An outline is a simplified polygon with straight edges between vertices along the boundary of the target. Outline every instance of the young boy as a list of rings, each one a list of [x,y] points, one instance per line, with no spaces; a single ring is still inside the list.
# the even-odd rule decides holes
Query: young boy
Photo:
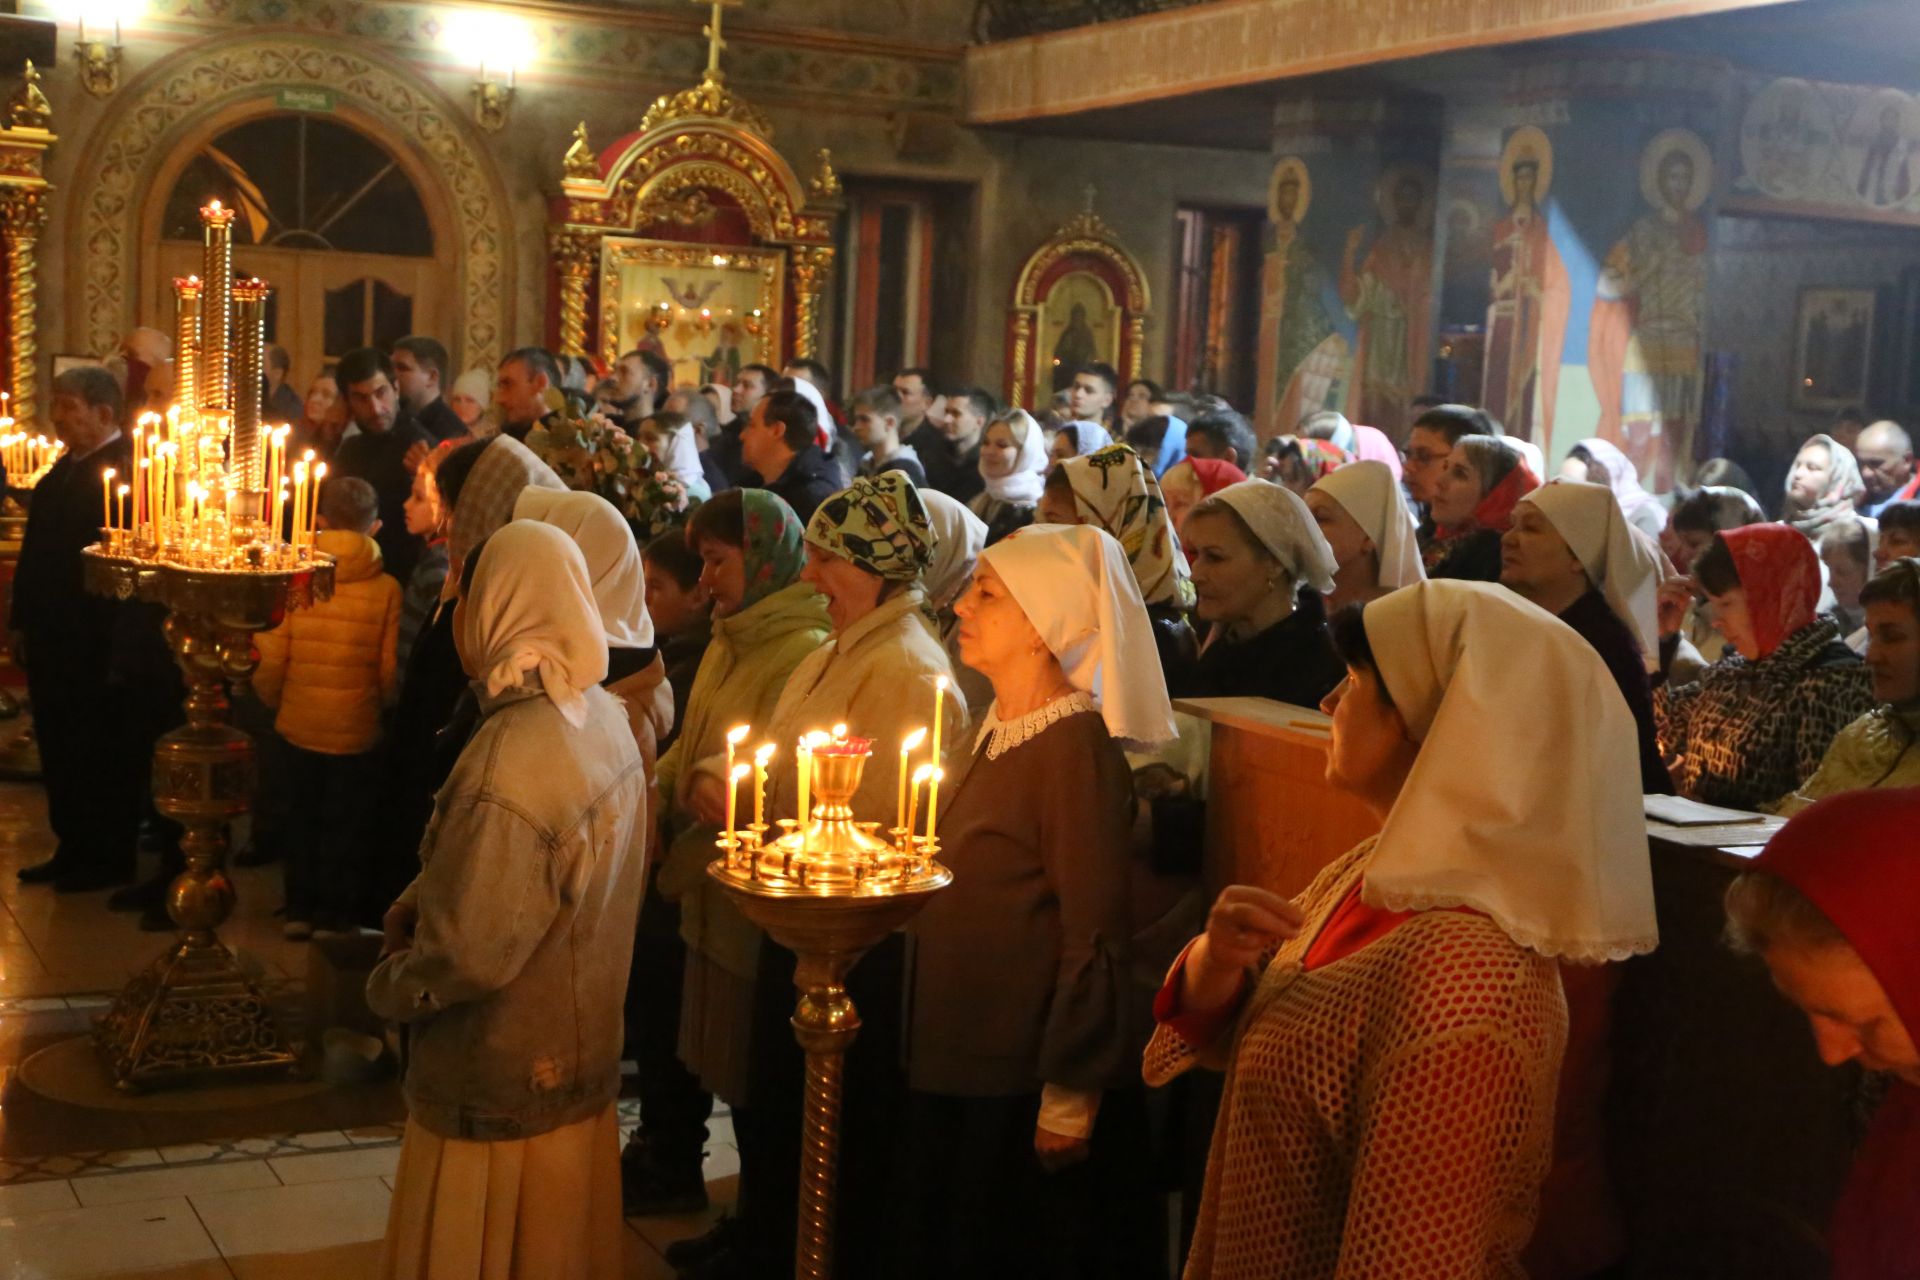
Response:
[[[361,863],[379,779],[377,745],[382,707],[395,694],[402,591],[397,581],[383,572],[381,553],[373,537],[380,527],[375,489],[358,478],[334,477],[325,482],[320,495],[318,549],[336,561],[334,597],[289,614],[279,627],[258,637],[261,660],[252,684],[264,705],[277,709],[275,728],[288,747],[288,828],[286,838],[286,937],[291,940],[352,931],[363,912]]]
[[[664,754],[681,727],[692,684],[711,637],[708,593],[701,583],[702,561],[687,545],[683,530],[674,529],[655,537],[642,551],[647,608],[652,619],[676,707],[673,729],[659,740],[659,751]]]
[[[885,470],[896,470],[903,473],[919,488],[927,485],[925,469],[914,448],[901,442],[900,433],[902,403],[899,394],[892,386],[881,384],[854,396],[849,408],[852,430],[868,454],[858,467],[858,474],[871,477]]]

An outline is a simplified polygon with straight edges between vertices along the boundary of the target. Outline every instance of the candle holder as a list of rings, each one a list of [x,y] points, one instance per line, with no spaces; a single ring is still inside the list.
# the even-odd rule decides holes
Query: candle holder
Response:
[[[938,845],[932,834],[915,839],[906,828],[895,828],[892,843],[877,837],[878,823],[855,821],[850,804],[871,753],[867,743],[857,739],[815,748],[811,754],[811,784],[815,802],[803,820],[777,819],[782,835],[767,841],[765,826],[728,830],[716,841],[723,853],[707,869],[745,915],[798,957],[794,981],[800,995],[791,1024],[806,1060],[796,1277],[826,1280],[832,1269],[834,1210],[844,1059],[861,1026],[858,1011],[846,992],[845,977],[861,956],[918,912],[930,896],[951,883],[952,873],[937,861]]]

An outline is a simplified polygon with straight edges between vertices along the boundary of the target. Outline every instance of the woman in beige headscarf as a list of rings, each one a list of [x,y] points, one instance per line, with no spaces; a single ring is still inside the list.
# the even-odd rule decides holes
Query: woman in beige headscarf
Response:
[[[462,663],[482,693],[482,723],[440,792],[416,879],[401,898],[412,910],[391,916],[386,949],[366,988],[371,1009],[412,1029],[405,1087],[409,1117],[395,1182],[381,1273],[392,1280],[573,1277],[612,1280],[623,1268],[616,1112],[622,1039],[621,1003],[645,870],[646,784],[640,757],[617,701],[598,685],[606,670],[606,641],[581,553],[558,528],[520,521],[496,533],[473,556],[455,622]]]
[[[1552,616],[1491,583],[1423,582],[1341,614],[1336,633],[1349,678],[1325,704],[1334,717],[1328,776],[1379,814],[1383,830],[1334,862],[1293,902],[1251,885],[1226,888],[1157,1000],[1158,1031],[1145,1057],[1149,1082],[1165,1082],[1202,1059],[1229,1069],[1186,1275],[1224,1280],[1281,1280],[1409,1273],[1440,1280],[1519,1275],[1552,1145],[1554,1102],[1568,1022],[1558,963],[1593,964],[1649,951],[1657,940],[1631,719],[1593,650]],[[1505,747],[1499,771],[1465,765],[1497,739]]]
[[[1425,580],[1415,525],[1402,494],[1399,480],[1384,462],[1363,460],[1340,467],[1320,478],[1305,495],[1305,501],[1328,544],[1336,565],[1333,590],[1324,597],[1329,614],[1350,604],[1363,603],[1404,586]]]

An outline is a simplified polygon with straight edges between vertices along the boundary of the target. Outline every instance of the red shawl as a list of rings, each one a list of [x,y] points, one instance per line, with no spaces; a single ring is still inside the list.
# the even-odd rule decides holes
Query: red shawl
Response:
[[[1920,900],[1920,861],[1914,846],[1920,827],[1920,789],[1883,789],[1840,793],[1808,807],[1776,834],[1753,866],[1783,879],[1815,904],[1839,929],[1874,974],[1908,1031],[1920,1037],[1920,931],[1914,927],[1914,904]],[[1829,1228],[1834,1280],[1882,1280],[1920,1275],[1920,1107],[1920,1088],[1903,1081],[1894,1083],[1857,1154]]]
[[[1245,472],[1231,462],[1219,459],[1189,457],[1185,460],[1194,472],[1206,495],[1210,496],[1233,484],[1242,482],[1248,478]]]
[[[1821,590],[1820,560],[1809,539],[1786,524],[1763,523],[1722,531],[1717,534],[1732,555],[1762,658],[1773,653],[1787,638],[1814,621]]]
[[[1436,544],[1447,542],[1455,538],[1485,530],[1503,533],[1511,527],[1514,509],[1520,499],[1540,486],[1540,482],[1523,461],[1517,461],[1512,469],[1483,496],[1465,524],[1457,527],[1436,529]]]

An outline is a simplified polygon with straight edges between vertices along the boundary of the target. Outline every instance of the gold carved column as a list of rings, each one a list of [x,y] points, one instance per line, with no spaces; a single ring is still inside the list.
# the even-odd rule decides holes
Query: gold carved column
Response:
[[[37,313],[37,245],[47,220],[47,193],[52,189],[44,177],[45,154],[54,143],[51,106],[40,88],[40,76],[30,60],[25,63],[21,82],[6,100],[4,128],[0,128],[0,239],[4,240],[8,345],[4,372],[12,416],[22,425],[36,421],[38,342]]]
[[[790,276],[795,289],[795,327],[793,350],[794,358],[817,358],[819,342],[820,300],[830,278],[834,252],[832,246],[816,245],[797,245],[793,248]]]
[[[559,346],[561,356],[585,358],[588,354],[587,335],[589,291],[598,259],[599,238],[576,231],[556,230],[550,234],[550,248],[557,266],[559,281]]]

